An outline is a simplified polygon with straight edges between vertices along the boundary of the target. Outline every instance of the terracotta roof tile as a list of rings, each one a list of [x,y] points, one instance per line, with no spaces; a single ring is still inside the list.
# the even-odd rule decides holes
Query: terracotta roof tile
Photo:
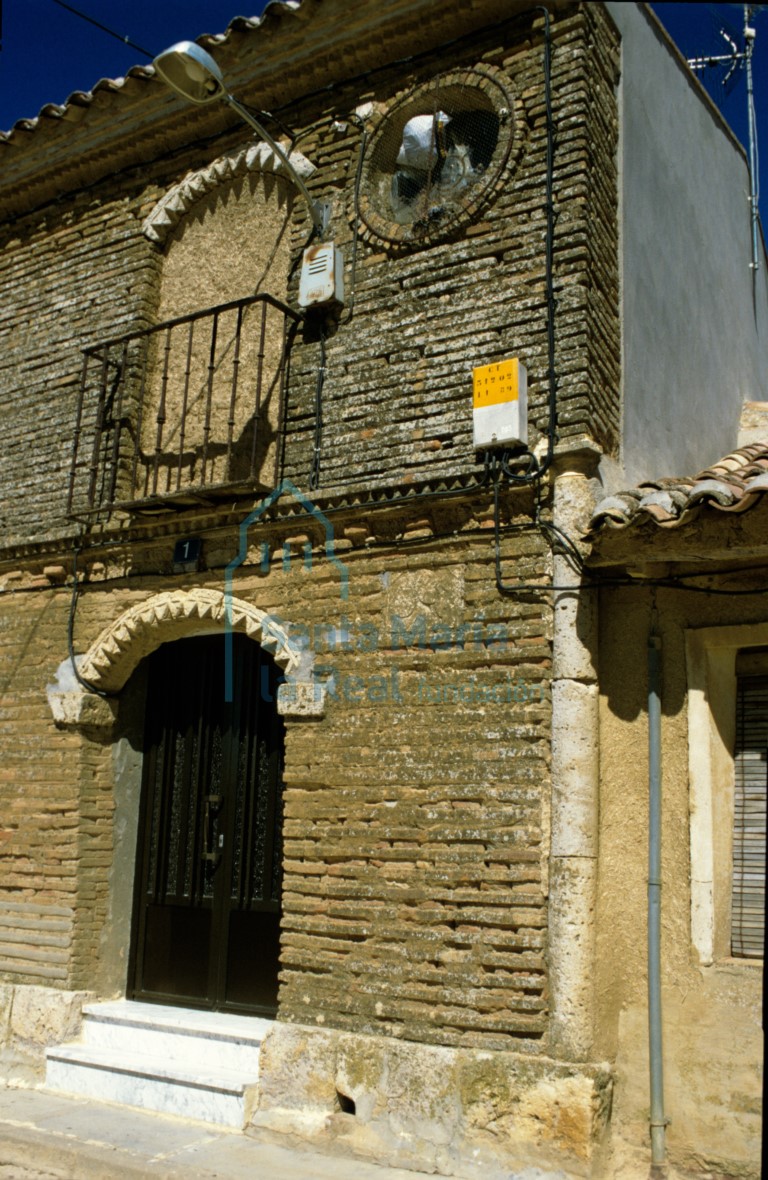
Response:
[[[692,478],[666,478],[646,482],[608,497],[598,504],[592,515],[590,531],[593,535],[603,528],[624,529],[649,520],[663,528],[683,527],[701,513],[712,508],[728,512],[743,512],[754,506],[768,490],[768,439],[743,447],[727,455],[712,466]]]
[[[71,106],[90,105],[100,92],[121,92],[128,78],[150,79],[155,76],[154,67],[138,65],[130,68],[125,76],[114,79],[102,78],[88,91],[74,91],[63,104],[46,103],[36,115],[18,119],[10,130],[0,130],[0,144],[12,142],[16,133],[34,131],[43,119],[65,119]],[[214,48],[226,42],[233,31],[239,31],[257,29],[263,22],[267,9],[276,8],[294,11],[299,7],[300,0],[269,0],[261,16],[247,17],[235,16],[222,34],[204,34],[196,38],[196,42],[206,49]]]

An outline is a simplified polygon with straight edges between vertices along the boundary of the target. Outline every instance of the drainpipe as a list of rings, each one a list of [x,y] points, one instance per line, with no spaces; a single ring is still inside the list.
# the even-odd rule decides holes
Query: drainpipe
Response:
[[[649,868],[648,891],[648,996],[649,1018],[650,1105],[651,1159],[652,1169],[661,1168],[665,1161],[665,1132],[667,1120],[664,1115],[660,954],[661,946],[661,731],[660,726],[661,638],[652,632],[648,639],[648,720],[649,742]]]

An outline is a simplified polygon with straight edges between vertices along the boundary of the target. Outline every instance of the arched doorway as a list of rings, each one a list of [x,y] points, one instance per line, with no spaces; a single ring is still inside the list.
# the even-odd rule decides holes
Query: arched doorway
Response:
[[[226,703],[224,689],[225,636],[221,633],[167,642],[149,655],[142,788],[128,992],[134,999],[205,1008],[273,1015],[276,1009],[279,942],[281,846],[281,794],[284,729],[275,704],[281,669],[262,647],[242,633],[233,634],[233,701]]]

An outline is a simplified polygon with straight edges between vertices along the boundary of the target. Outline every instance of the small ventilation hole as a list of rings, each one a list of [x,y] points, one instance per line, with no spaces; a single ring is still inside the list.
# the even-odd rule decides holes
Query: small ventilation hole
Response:
[[[356,1105],[354,1100],[348,1096],[337,1090],[336,1094],[339,1110],[343,1113],[349,1114],[355,1117],[356,1111]]]

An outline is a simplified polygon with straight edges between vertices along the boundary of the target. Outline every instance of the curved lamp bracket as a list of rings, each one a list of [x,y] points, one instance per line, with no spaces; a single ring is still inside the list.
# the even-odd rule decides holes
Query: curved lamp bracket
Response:
[[[252,127],[278,157],[308,205],[314,230],[322,237],[327,227],[329,212],[328,204],[314,202],[303,180],[297,173],[285,151],[248,110],[227,91],[220,68],[212,56],[194,42],[182,41],[171,46],[156,57],[153,63],[159,77],[180,96],[197,105],[204,105],[219,100],[226,101],[246,123]]]

